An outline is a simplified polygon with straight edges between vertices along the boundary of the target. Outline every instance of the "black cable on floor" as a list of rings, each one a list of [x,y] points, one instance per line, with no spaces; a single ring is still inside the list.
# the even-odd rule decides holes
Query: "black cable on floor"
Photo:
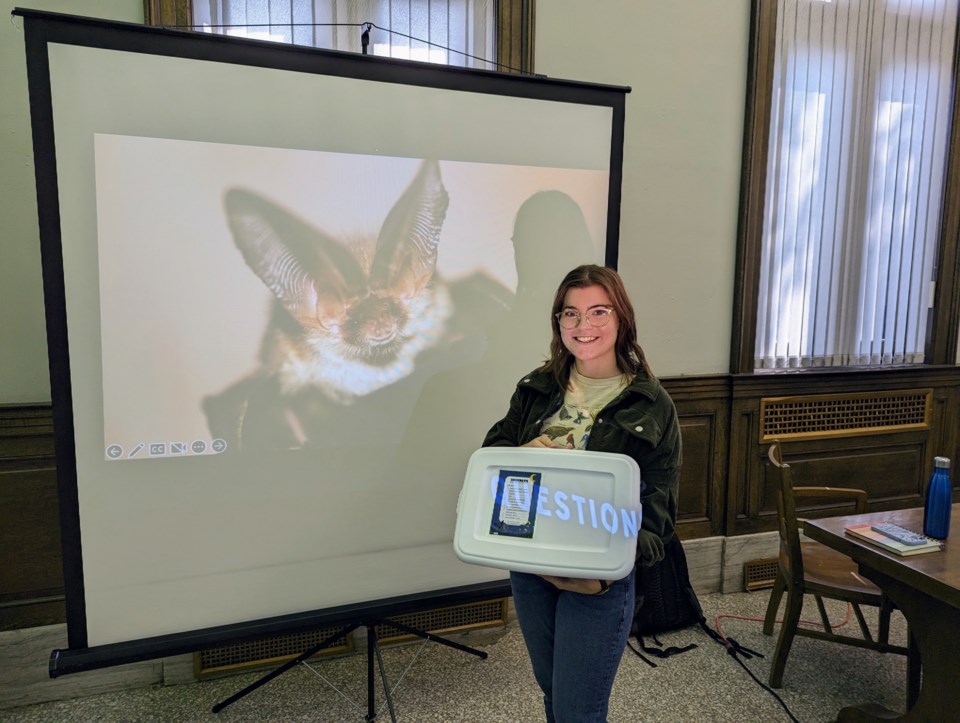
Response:
[[[743,647],[732,638],[722,638],[713,631],[708,629],[708,634],[715,635],[717,640],[726,647],[728,653],[747,673],[759,686],[773,696],[782,707],[793,723],[799,723],[799,721],[793,714],[779,695],[767,685],[760,680],[738,656],[742,654],[745,658],[758,657],[765,657],[760,654]]]

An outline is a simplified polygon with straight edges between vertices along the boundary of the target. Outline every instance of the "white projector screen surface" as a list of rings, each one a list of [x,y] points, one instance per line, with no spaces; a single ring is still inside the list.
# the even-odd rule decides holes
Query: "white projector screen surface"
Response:
[[[36,12],[26,25],[52,23],[59,41],[45,43],[49,77],[49,125],[34,106],[46,286],[50,330],[55,419],[68,421],[73,465],[61,469],[61,505],[67,505],[65,553],[71,648],[96,648],[374,601],[502,580],[506,573],[457,561],[452,548],[457,500],[468,458],[506,407],[515,382],[547,353],[551,294],[564,273],[578,263],[615,260],[623,91],[587,86],[607,103],[570,101],[571,83],[556,101],[537,92],[474,92],[472,75],[459,70],[454,87],[418,86],[414,63],[400,68],[408,83],[329,74],[325,64],[334,54],[159,32],[97,21],[93,26],[111,41],[61,40],[71,20]],[[276,66],[286,52],[317,67],[309,73]],[[242,48],[250,63],[212,59],[217,48]],[[59,193],[43,199],[43,152]],[[201,49],[178,58],[182,45]]]

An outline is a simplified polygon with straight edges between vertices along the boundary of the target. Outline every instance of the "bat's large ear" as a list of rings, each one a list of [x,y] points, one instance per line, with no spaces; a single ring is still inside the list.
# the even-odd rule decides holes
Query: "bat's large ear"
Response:
[[[343,316],[345,307],[349,302],[365,292],[365,275],[358,262],[347,249],[279,206],[252,192],[233,188],[225,196],[226,215],[236,244],[250,268],[255,272],[295,319],[304,320],[319,316],[321,322],[334,323]]]
[[[375,290],[388,290],[406,297],[412,296],[430,282],[436,267],[437,251],[441,229],[448,206],[448,195],[443,185],[438,162],[434,160],[425,160],[410,185],[388,214],[380,232],[370,274],[371,288]]]

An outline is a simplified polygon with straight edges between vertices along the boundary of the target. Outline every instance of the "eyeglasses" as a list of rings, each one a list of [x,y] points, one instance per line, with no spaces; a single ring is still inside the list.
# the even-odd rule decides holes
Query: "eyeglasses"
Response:
[[[566,329],[573,329],[579,326],[583,317],[590,327],[603,327],[608,323],[614,312],[613,307],[599,306],[588,309],[583,315],[577,310],[568,308],[563,310],[555,315],[560,326]]]

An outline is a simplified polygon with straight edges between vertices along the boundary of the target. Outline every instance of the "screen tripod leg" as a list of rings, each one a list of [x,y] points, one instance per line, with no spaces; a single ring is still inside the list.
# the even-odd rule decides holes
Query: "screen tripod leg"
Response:
[[[404,632],[415,635],[429,641],[438,643],[476,656],[482,659],[486,659],[489,655],[485,652],[461,644],[406,625],[392,620],[384,620],[383,622]]]
[[[487,653],[406,625],[390,619],[386,619],[372,623],[366,623],[367,633],[368,709],[366,720],[371,721],[376,719],[374,672],[374,656],[378,664],[380,675],[392,722],[396,723],[396,717],[391,693],[375,628],[376,625],[383,625],[392,627],[403,632],[471,654],[483,659],[487,659]]]
[[[378,666],[392,722],[396,723],[396,717],[391,693],[376,632],[375,627],[382,624],[391,626],[403,632],[471,654],[483,659],[487,659],[487,653],[406,625],[392,620],[380,620],[373,622],[359,622],[343,628],[295,658],[282,665],[227,699],[215,705],[212,709],[212,713],[218,713],[229,705],[290,669],[303,662],[334,642],[362,625],[367,628],[367,664],[368,692],[367,721],[374,721],[377,716],[375,702],[375,681],[374,658]]]
[[[375,703],[374,660],[375,656],[379,669],[380,676],[392,723],[397,721],[390,688],[375,628],[376,623],[367,625],[367,654],[368,676],[368,711],[366,721],[374,721],[377,716]]]
[[[337,640],[347,635],[362,624],[356,623],[341,629],[314,646],[307,650],[297,657],[280,666],[232,696],[217,704],[211,709],[213,713],[218,713],[226,707],[290,669],[311,657]]]

